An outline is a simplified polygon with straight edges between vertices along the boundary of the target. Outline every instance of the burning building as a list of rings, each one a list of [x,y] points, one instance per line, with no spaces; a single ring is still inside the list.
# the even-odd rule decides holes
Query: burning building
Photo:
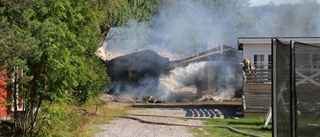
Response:
[[[106,62],[107,70],[108,74],[112,81],[112,83],[109,88],[110,89],[109,93],[130,92],[134,92],[133,89],[137,89],[139,87],[145,87],[138,90],[141,90],[136,92],[146,94],[146,93],[150,92],[155,92],[158,84],[158,80],[161,73],[166,73],[169,65],[169,59],[158,55],[155,51],[151,50],[144,50],[142,51],[136,52],[126,55],[118,57]]]
[[[194,56],[181,60],[169,61],[169,58],[163,57],[152,50],[144,50],[117,57],[106,62],[107,72],[111,79],[112,83],[109,87],[109,93],[115,95],[124,94],[128,95],[124,98],[129,98],[130,102],[134,100],[141,100],[147,96],[152,96],[164,101],[172,101],[174,94],[176,90],[185,87],[192,86],[196,87],[195,95],[189,99],[190,101],[200,97],[201,98],[203,94],[212,94],[216,99],[221,98],[231,98],[238,94],[241,94],[242,88],[242,65],[237,61],[239,54],[237,50],[224,45],[197,54]]]

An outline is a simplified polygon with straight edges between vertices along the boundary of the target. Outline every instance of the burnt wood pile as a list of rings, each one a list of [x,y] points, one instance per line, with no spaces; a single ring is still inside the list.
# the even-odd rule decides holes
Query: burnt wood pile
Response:
[[[161,103],[161,100],[159,99],[157,99],[152,96],[146,96],[144,97],[143,98],[143,102],[150,103]]]

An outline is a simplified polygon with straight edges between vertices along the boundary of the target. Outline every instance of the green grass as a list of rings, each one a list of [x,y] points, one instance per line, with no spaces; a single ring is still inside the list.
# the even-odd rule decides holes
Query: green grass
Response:
[[[127,111],[135,109],[136,108],[132,108],[123,103],[117,103],[111,102],[106,105],[99,108],[97,113],[102,115],[94,116],[90,116],[86,117],[86,120],[85,120],[82,133],[79,135],[82,137],[90,137],[97,133],[101,132],[100,129],[96,128],[95,125],[108,124],[113,120],[119,118],[115,116],[122,115],[127,115]],[[93,111],[95,110],[91,107],[93,106],[88,106],[83,108],[88,109],[88,111]],[[93,110],[90,110],[91,109]]]
[[[217,125],[230,126],[239,130],[243,132],[249,133],[261,136],[267,137],[271,137],[272,135],[272,130],[268,130],[262,129],[264,118],[265,117],[258,117],[254,118],[250,118],[230,119],[210,119],[205,121],[205,123],[208,127],[205,128],[203,133],[198,133],[197,129],[190,129],[194,131],[195,131],[196,135],[199,134],[204,137],[206,136],[217,137],[223,136],[226,137],[242,137],[243,135],[235,133],[225,128],[221,128],[213,127],[213,125]],[[269,126],[271,126],[271,123],[269,123]]]
[[[67,108],[68,120],[64,122],[66,122],[66,126],[62,128],[61,127],[56,129],[52,136],[62,137],[66,136],[71,137],[90,137],[102,131],[100,129],[95,126],[103,124],[109,124],[111,120],[117,119],[116,115],[127,115],[127,111],[135,108],[128,107],[126,104],[122,103],[115,103],[111,102],[107,104],[99,107],[98,108],[97,115],[95,116],[87,116],[79,115],[77,110],[81,108],[86,110],[89,112],[94,112],[95,110],[95,106],[91,105],[87,105],[79,107],[77,106],[68,106]]]

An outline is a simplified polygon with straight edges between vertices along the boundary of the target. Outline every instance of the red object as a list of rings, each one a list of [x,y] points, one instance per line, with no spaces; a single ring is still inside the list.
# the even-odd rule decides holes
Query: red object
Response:
[[[7,109],[8,107],[2,105],[5,103],[6,103],[8,95],[8,92],[6,90],[7,85],[6,81],[7,77],[6,69],[0,69],[0,118],[7,116]]]
[[[8,79],[7,70],[5,69],[0,68],[0,119],[2,119],[7,116],[11,114],[14,110],[13,103],[12,104],[13,98],[13,96],[10,91],[9,93],[6,88],[8,84],[13,84],[11,83],[7,83],[7,77]],[[19,85],[16,87],[18,87],[16,97],[17,95],[17,111],[24,111],[23,100],[21,96],[20,89],[23,87]],[[23,72],[22,68],[19,72],[18,77],[19,77],[23,76]],[[11,103],[11,104],[8,103],[12,102]]]

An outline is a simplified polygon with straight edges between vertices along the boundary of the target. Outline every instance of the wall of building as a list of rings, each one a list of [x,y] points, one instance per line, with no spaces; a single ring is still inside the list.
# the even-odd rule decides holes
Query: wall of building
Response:
[[[6,90],[6,86],[7,84],[5,80],[6,80],[6,71],[7,70],[4,69],[0,70],[0,120],[3,116],[4,118],[7,114],[7,107],[2,106],[7,102],[6,101],[8,94]]]
[[[243,59],[247,58],[248,59],[251,61],[252,59],[253,61],[253,54],[258,53],[264,53],[271,54],[271,45],[270,43],[258,44],[248,43],[250,44],[244,44],[243,49]]]

